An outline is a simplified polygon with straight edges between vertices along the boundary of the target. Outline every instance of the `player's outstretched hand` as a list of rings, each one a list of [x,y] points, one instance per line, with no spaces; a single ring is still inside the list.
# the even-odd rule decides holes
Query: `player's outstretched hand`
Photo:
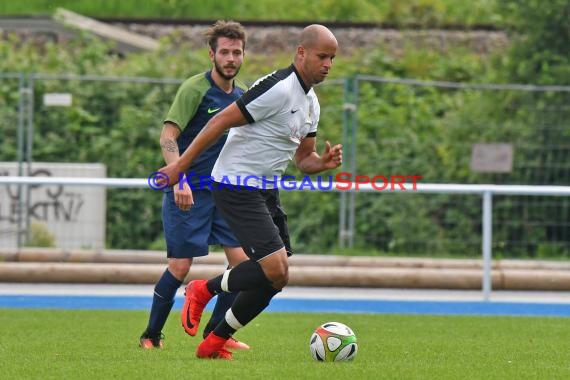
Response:
[[[329,141],[325,141],[325,150],[321,157],[323,161],[324,167],[327,169],[334,169],[338,167],[342,164],[342,146],[343,145],[339,144],[332,146]]]

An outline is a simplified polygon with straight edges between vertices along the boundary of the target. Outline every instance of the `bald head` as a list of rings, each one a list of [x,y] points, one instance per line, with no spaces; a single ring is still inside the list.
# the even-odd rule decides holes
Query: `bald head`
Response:
[[[338,42],[332,32],[323,25],[314,24],[306,27],[301,33],[294,60],[294,64],[304,83],[308,87],[321,82],[326,78],[332,66],[338,46]]]
[[[306,48],[314,48],[320,45],[325,44],[332,44],[338,46],[338,43],[333,33],[326,27],[322,25],[318,24],[313,24],[304,28],[301,33],[299,41],[299,45],[300,45]]]

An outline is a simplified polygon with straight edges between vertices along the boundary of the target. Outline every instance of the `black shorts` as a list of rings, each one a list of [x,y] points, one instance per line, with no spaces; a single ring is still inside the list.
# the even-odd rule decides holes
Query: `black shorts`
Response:
[[[257,261],[285,247],[289,256],[292,253],[287,225],[287,217],[280,203],[278,189],[258,189],[235,186],[230,187],[213,182],[214,191],[212,192],[216,206],[227,222],[248,257]]]

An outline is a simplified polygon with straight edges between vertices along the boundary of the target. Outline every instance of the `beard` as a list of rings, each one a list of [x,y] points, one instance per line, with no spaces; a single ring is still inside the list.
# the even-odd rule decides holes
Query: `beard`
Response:
[[[230,80],[234,78],[239,73],[240,67],[236,67],[234,66],[235,72],[233,74],[229,75],[225,73],[223,67],[216,61],[214,61],[214,66],[216,71],[220,76],[226,80]]]

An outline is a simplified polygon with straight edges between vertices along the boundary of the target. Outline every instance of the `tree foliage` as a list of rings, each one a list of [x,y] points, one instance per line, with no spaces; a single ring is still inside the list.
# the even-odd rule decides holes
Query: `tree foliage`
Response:
[[[563,0],[553,0],[545,2],[538,0],[508,0],[499,3],[499,9],[502,13],[510,15],[513,25],[510,32],[513,41],[510,55],[510,68],[508,79],[517,83],[529,83],[545,85],[570,85],[570,55],[567,50],[570,44],[570,2]]]

